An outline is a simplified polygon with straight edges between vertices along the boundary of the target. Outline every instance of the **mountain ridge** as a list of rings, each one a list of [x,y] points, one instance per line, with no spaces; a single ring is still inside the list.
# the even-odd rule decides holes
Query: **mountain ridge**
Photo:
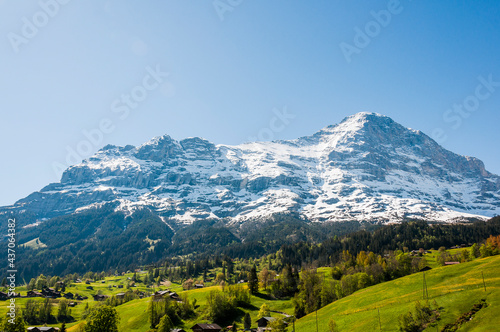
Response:
[[[234,223],[266,217],[276,213],[294,212],[312,221],[347,221],[396,222],[410,218],[437,221],[450,221],[471,218],[485,219],[500,213],[500,177],[487,171],[480,159],[458,155],[445,149],[421,131],[406,128],[388,117],[375,113],[361,112],[345,118],[338,124],[328,126],[311,135],[288,141],[250,142],[234,146],[221,144],[216,145],[203,138],[191,137],[177,141],[166,135],[156,137],[138,147],[107,145],[91,157],[65,170],[59,183],[53,183],[7,207],[0,208],[0,211],[32,210],[40,219],[77,212],[89,207],[108,202],[119,202],[117,210],[132,212],[143,207],[149,207],[170,224],[189,224],[197,220],[210,219],[226,219]]]

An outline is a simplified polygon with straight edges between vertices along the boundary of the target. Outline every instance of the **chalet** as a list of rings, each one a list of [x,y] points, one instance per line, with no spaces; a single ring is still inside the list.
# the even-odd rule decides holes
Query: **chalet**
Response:
[[[183,329],[175,328],[177,329],[171,329],[170,332],[187,332]]]
[[[118,288],[123,288],[125,286],[121,285],[118,285]]]
[[[86,280],[85,283],[89,285],[91,284],[91,281],[90,280]]]
[[[27,292],[27,297],[43,297],[45,296],[41,293],[37,291],[31,290]]]
[[[190,328],[194,332],[218,332],[222,330],[222,329],[219,325],[215,324],[197,324]]]
[[[263,317],[258,320],[257,319],[258,329],[260,331],[264,331],[269,329],[267,327],[269,323],[270,322],[276,319],[277,318],[271,317]]]
[[[45,287],[42,289],[42,293],[45,297],[52,298],[56,298],[61,297],[61,293],[55,290],[54,288]]]
[[[59,331],[59,328],[51,327],[28,327],[27,331],[30,332],[54,332]]]
[[[162,298],[167,296],[172,299],[177,301],[181,299],[180,298],[176,292],[168,291],[170,290],[167,290],[163,291],[158,291],[153,294],[153,300],[157,301]]]
[[[65,293],[64,296],[66,299],[73,299],[74,297],[74,296],[70,291],[69,293]]]
[[[180,298],[176,292],[169,292],[169,294],[168,294],[171,299],[178,301],[180,300]]]
[[[168,295],[170,292],[169,290],[166,290],[162,291],[156,291],[153,295],[153,300],[157,301]]]
[[[75,283],[82,283],[82,280],[81,279],[77,279],[76,278]]]
[[[195,284],[195,286],[194,284],[195,288],[200,289],[200,288],[204,288],[204,285],[202,284]]]
[[[124,298],[126,294],[127,293],[119,293],[115,295],[116,297],[116,298],[120,299],[124,299]]]
[[[95,302],[96,301],[103,301],[107,299],[105,298],[109,298],[108,297],[107,295],[103,295],[97,294],[93,296]]]
[[[82,296],[78,295],[76,296],[76,300],[83,301],[84,299]]]
[[[102,280],[101,283],[104,284],[105,282],[105,280]]]
[[[87,286],[86,289],[93,290],[93,287],[91,286]]]
[[[75,302],[71,302],[67,305],[70,307],[74,307],[78,304]]]

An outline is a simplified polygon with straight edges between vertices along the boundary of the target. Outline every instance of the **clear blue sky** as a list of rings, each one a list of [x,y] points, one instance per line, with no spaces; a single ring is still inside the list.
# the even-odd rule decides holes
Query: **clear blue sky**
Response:
[[[315,1],[221,0],[215,3],[211,0],[167,0],[131,1],[61,0],[57,8],[55,0],[0,0],[0,96],[1,122],[0,205],[10,204],[60,178],[60,173],[54,171],[54,164],[67,165],[68,148],[84,150],[90,146],[93,153],[108,143],[119,145],[140,144],[155,136],[168,134],[177,139],[198,135],[216,143],[239,144],[253,137],[267,138],[271,130],[273,139],[290,139],[311,134],[360,110],[381,113],[408,127],[419,129],[431,136],[437,127],[442,129],[441,144],[456,153],[475,156],[484,161],[488,170],[500,175],[498,130],[500,119],[500,84],[484,86],[479,77],[500,83],[500,1],[400,1],[398,6],[394,1],[319,0]],[[284,126],[269,126],[275,115],[273,109],[284,110],[296,116]],[[102,139],[90,144],[82,132],[105,128]],[[454,109],[452,105],[465,103],[471,111]],[[157,69],[170,75],[150,76]],[[125,100],[133,92],[137,101]]]

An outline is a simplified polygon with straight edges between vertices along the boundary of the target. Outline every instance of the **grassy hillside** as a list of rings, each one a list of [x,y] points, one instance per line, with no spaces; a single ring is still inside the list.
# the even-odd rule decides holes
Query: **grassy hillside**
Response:
[[[494,331],[498,329],[498,317],[500,301],[500,256],[495,256],[453,266],[437,267],[425,273],[430,302],[435,300],[441,308],[441,318],[439,322],[439,327],[452,323],[462,314],[470,310],[473,305],[481,299],[485,299],[489,306],[477,312],[472,321],[462,326],[459,331]],[[327,331],[328,321],[333,317],[340,331],[379,331],[379,321],[378,310],[380,310],[381,331],[398,331],[398,316],[412,310],[416,300],[422,301],[423,293],[423,273],[418,273],[396,280],[376,285],[359,291],[350,296],[337,301],[323,308],[317,312],[319,331]],[[313,313],[296,321],[296,331],[307,332],[316,330],[316,314]],[[481,272],[483,271],[487,289],[485,293]],[[426,329],[435,332],[436,327]]]
[[[473,305],[485,298],[488,306],[477,313],[471,322],[464,324],[459,331],[494,331],[497,327],[498,309],[500,305],[500,255],[457,265],[444,267],[436,267],[425,273],[430,301],[436,301],[441,308],[440,313],[439,328],[455,321],[461,314],[470,310]],[[319,331],[327,331],[328,321],[333,317],[340,331],[379,331],[379,311],[382,331],[398,331],[398,316],[414,308],[415,301],[422,300],[423,273],[417,273],[393,281],[380,284],[360,290],[319,310],[317,316]],[[94,306],[92,296],[99,291],[103,294],[110,295],[126,291],[112,286],[126,283],[131,274],[123,276],[106,278],[104,283],[98,282],[92,284],[94,290],[87,290],[84,283],[70,285],[65,291],[89,296],[89,300],[83,301],[71,310],[76,322],[68,324],[69,331],[76,331],[86,302]],[[142,332],[150,330],[146,311],[150,297],[131,301],[116,307],[120,317],[120,332]],[[261,305],[266,302],[271,310],[293,314],[294,309],[290,299],[276,300],[264,294],[252,297],[252,306],[248,308],[241,308],[239,317],[234,318],[239,321],[245,312],[249,312],[254,323]],[[187,330],[197,322],[209,322],[203,316],[209,292],[221,288],[216,286],[182,292],[180,284],[170,284],[169,288],[181,294],[186,293],[191,301],[196,300],[198,317],[185,321],[183,327]],[[305,332],[316,332],[316,314],[313,313],[296,321],[296,331]],[[330,279],[330,268],[321,268],[317,271]],[[151,293],[155,290],[139,285],[139,290]],[[17,299],[18,306],[23,307],[28,299]],[[487,289],[485,293],[481,272],[483,271]],[[6,313],[6,306],[0,306],[0,314]],[[19,287],[16,291],[26,292],[25,287]],[[279,313],[272,313],[271,316],[280,317]],[[436,331],[436,326],[426,330]],[[56,314],[57,308],[52,313]]]

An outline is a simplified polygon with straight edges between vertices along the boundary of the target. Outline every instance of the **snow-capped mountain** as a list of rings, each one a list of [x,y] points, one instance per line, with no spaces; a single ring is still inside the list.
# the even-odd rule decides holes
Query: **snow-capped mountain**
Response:
[[[195,137],[177,141],[168,136],[157,137],[138,147],[130,146],[120,147],[109,145],[81,164],[69,167],[62,176],[60,183],[51,184],[2,210],[29,210],[44,218],[81,211],[89,207],[113,201],[119,202],[117,209],[129,212],[146,205],[158,213],[169,225],[191,223],[196,220],[210,218],[216,219],[227,218],[231,223],[261,218],[280,212],[295,212],[312,221],[373,221],[391,222],[409,218],[440,221],[448,221],[472,217],[491,217],[500,213],[500,177],[486,171],[482,162],[476,158],[461,156],[446,150],[420,131],[405,128],[388,117],[373,113],[358,113],[343,120],[340,124],[329,126],[311,136],[288,141],[256,142],[235,146],[215,145],[204,139]]]

